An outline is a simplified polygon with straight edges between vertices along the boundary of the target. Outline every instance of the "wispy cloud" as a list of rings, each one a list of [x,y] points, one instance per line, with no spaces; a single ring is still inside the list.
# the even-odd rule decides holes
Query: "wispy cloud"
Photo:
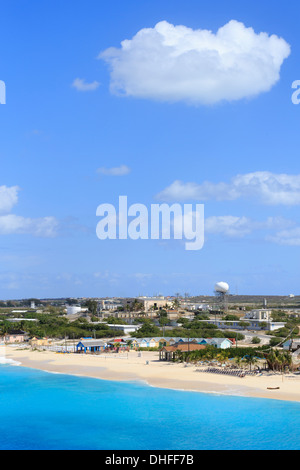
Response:
[[[282,217],[269,217],[265,220],[261,221],[257,221],[245,216],[237,217],[239,216],[214,216],[206,218],[205,222],[205,233],[210,234],[218,234],[228,236],[226,237],[241,238],[256,231],[263,231],[278,230],[294,226],[295,224],[293,221]]]
[[[171,102],[182,101],[192,104],[213,104],[224,100],[231,101],[252,97],[270,90],[280,78],[280,70],[284,60],[290,55],[290,46],[284,39],[265,33],[256,33],[252,28],[232,19],[215,33],[202,29],[195,30],[182,25],[175,26],[165,21],[158,22],[155,27],[142,29],[131,39],[122,41],[121,48],[109,48],[98,56],[109,64],[111,71],[111,92],[116,94]]]
[[[232,201],[242,198],[254,200],[267,205],[281,205],[294,206],[300,204],[300,175],[276,174],[267,171],[263,172],[255,172],[236,176],[229,182],[219,182],[217,183],[206,181],[200,184],[192,182],[185,183],[178,180],[175,181],[156,196],[158,200],[169,202],[174,201],[186,201],[190,200],[205,201],[209,200],[226,201]]]
[[[54,237],[57,235],[57,231],[59,224],[55,217],[31,218],[20,216],[13,214],[8,214],[0,216],[0,235],[21,234],[28,234],[39,237]]]
[[[291,246],[300,246],[300,227],[295,227],[293,228],[279,231],[274,235],[269,235],[267,238],[268,241],[273,242],[280,245]]]
[[[132,171],[131,170],[128,166],[125,165],[121,165],[117,167],[108,168],[102,167],[97,169],[97,173],[100,174],[110,176],[123,176],[128,174]]]
[[[92,83],[87,83],[85,79],[76,78],[73,82],[72,84],[72,88],[73,87],[79,91],[84,92],[91,91],[95,91],[100,85],[101,84],[97,81],[91,82]]]

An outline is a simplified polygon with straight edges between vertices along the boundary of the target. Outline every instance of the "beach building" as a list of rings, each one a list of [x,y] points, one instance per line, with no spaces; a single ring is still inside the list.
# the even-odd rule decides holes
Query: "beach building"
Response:
[[[175,343],[175,341],[173,338],[163,337],[154,337],[150,338],[133,338],[131,339],[132,343],[131,342],[132,347],[137,348],[161,348],[165,346],[168,346]]]
[[[9,344],[20,343],[24,342],[28,340],[28,334],[21,330],[11,330],[11,332],[7,333],[4,334],[0,339],[2,341]]]
[[[142,338],[137,340],[137,347],[140,348],[149,348],[150,346],[150,339],[148,338]]]
[[[117,353],[120,349],[122,351],[127,350],[128,352],[129,348],[129,347],[126,341],[122,338],[116,338],[107,342],[107,349],[110,349],[117,350]]]
[[[221,349],[228,349],[232,347],[233,345],[233,341],[227,338],[213,338],[211,339],[206,339],[204,340],[206,344],[213,346],[216,348]]]
[[[129,345],[131,349],[135,349],[138,348],[138,340],[134,338],[130,339],[132,340],[128,340],[130,341]]]
[[[83,339],[77,344],[76,348],[76,352],[79,353],[85,353],[85,354],[89,353],[93,353],[102,352],[106,348],[107,344],[101,340],[92,339],[88,338],[89,339]]]
[[[179,351],[184,352],[197,351],[206,349],[206,345],[192,343],[188,342],[190,343],[178,343],[174,345],[168,346],[163,347],[159,352],[159,360],[162,361],[173,361],[175,358],[176,352]]]
[[[29,343],[32,347],[47,346],[51,345],[52,344],[52,340],[48,338],[38,338],[34,337],[30,339]]]
[[[221,338],[196,338],[176,337],[149,337],[145,338],[131,338],[131,348],[154,348],[161,349],[164,347],[172,346],[172,345],[176,346],[182,344],[190,344],[203,345],[205,346],[210,345],[215,347],[219,349],[227,349],[232,347],[235,343],[235,339]]]

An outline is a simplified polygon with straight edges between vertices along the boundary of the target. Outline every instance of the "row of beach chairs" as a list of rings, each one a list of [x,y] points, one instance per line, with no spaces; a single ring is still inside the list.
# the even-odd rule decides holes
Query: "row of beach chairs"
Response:
[[[240,377],[245,377],[246,375],[251,376],[257,376],[261,372],[260,370],[248,371],[243,370],[239,369],[234,369],[222,368],[224,369],[213,367],[209,367],[205,370],[197,369],[197,371],[202,372],[214,373],[219,374],[235,376]]]
[[[245,377],[245,371],[236,369],[223,369],[212,367],[208,367],[208,368],[204,370],[204,372],[211,373],[226,375],[228,375],[240,377]],[[197,370],[200,371],[200,369]]]

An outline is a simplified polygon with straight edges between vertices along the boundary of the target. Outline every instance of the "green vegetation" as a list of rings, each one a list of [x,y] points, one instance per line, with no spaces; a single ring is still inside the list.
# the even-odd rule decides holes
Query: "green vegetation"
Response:
[[[234,364],[239,367],[244,364],[249,366],[250,371],[260,360],[264,360],[271,371],[284,372],[290,370],[294,370],[291,354],[287,351],[272,349],[264,347],[252,348],[232,348],[224,350],[217,349],[212,346],[207,346],[205,349],[201,350],[186,352],[176,351],[175,356],[175,361],[184,362],[213,361],[215,360],[222,364],[230,361]]]
[[[249,364],[253,364],[257,358],[261,359],[265,359],[264,349],[266,348],[261,347],[255,349],[251,348],[230,348],[225,350],[221,350],[216,348],[212,346],[207,346],[205,349],[186,352],[184,352],[177,350],[175,356],[177,361],[183,362],[204,361],[209,360],[207,361],[217,360],[220,362],[225,362],[230,360],[234,360],[240,362],[243,360]]]
[[[274,371],[278,371],[283,372],[286,370],[289,370],[293,368],[292,365],[292,361],[291,354],[287,351],[282,351],[274,349],[272,349],[269,353],[265,355],[266,360],[269,368]]]
[[[15,330],[22,330],[32,337],[44,337],[61,339],[66,337],[71,338],[79,338],[92,336],[96,338],[111,337],[122,335],[122,332],[110,329],[106,323],[97,324],[89,323],[86,318],[80,318],[72,322],[67,318],[63,316],[55,314],[31,314],[30,316],[38,319],[38,322],[32,322],[26,321],[26,318],[20,318],[20,322],[12,323],[2,318],[0,320],[0,335]]]
[[[141,328],[137,331],[133,333],[131,333],[131,336],[140,338],[147,337],[151,337],[162,336],[162,331],[150,320],[145,320]]]

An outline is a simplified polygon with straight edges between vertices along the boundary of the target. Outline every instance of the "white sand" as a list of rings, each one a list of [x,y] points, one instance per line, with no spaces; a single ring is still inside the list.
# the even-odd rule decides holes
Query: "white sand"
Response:
[[[48,351],[33,351],[29,349],[17,349],[16,347],[6,346],[6,358],[14,360],[22,366],[51,372],[62,373],[108,380],[127,381],[143,381],[152,386],[166,388],[212,393],[294,401],[300,402],[300,375],[290,374],[283,376],[279,374],[271,374],[259,376],[242,378],[225,375],[200,372],[196,371],[197,367],[192,365],[187,367],[179,363],[159,362],[157,352],[142,352],[141,358],[135,351],[123,354],[98,355],[70,354],[59,354]],[[268,390],[268,387],[280,387],[280,390]]]

